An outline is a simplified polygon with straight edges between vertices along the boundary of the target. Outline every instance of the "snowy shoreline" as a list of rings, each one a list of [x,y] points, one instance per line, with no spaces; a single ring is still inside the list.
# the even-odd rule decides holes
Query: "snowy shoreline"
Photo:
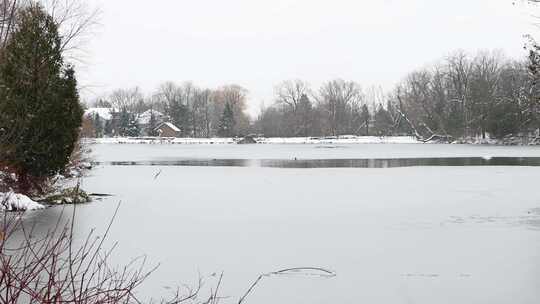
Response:
[[[427,142],[419,140],[413,136],[391,136],[387,137],[369,136],[362,136],[346,135],[348,136],[330,137],[294,137],[290,138],[282,137],[267,138],[263,137],[253,137],[257,144],[304,144],[308,145],[333,144],[460,144],[483,145],[512,145],[517,146],[540,145],[540,138],[531,138],[525,141],[519,137],[513,137],[502,139],[492,139],[472,138],[458,139],[452,142],[430,141]],[[83,142],[89,144],[142,144],[195,145],[219,145],[240,144],[243,138],[183,138],[161,137],[109,137],[105,138],[89,138],[83,139]]]
[[[0,192],[0,210],[13,211],[23,211],[40,210],[45,209],[45,206],[39,203],[34,201],[28,197],[22,194],[11,192],[4,193]]]
[[[364,136],[365,137],[351,136],[343,136],[341,137],[306,137],[284,138],[264,138],[262,137],[254,138],[258,144],[421,144],[422,142],[413,137],[406,136],[386,137]],[[85,143],[98,144],[188,144],[217,145],[232,144],[236,144],[243,138],[171,138],[149,137],[116,137],[112,138],[107,138],[85,139]]]

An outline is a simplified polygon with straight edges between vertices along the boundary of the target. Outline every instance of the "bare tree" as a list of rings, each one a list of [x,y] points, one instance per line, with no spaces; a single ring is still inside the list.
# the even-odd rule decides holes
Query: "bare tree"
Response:
[[[247,106],[247,100],[248,90],[238,85],[226,85],[215,90],[214,95],[213,125],[217,128],[220,119],[226,104],[229,103],[232,107],[234,117],[235,125],[234,129],[239,133],[245,133],[249,131],[250,125],[249,117],[245,113]]]
[[[308,96],[312,96],[312,92],[308,83],[298,79],[285,81],[275,87],[275,93],[276,105],[280,106],[282,109],[286,127],[290,136],[306,135],[308,131],[309,118],[311,110],[311,103]]]
[[[471,100],[473,101],[470,108],[474,119],[471,123],[476,130],[476,132],[481,134],[483,138],[486,138],[486,134],[488,130],[488,119],[493,109],[499,101],[500,76],[502,71],[502,66],[505,60],[501,53],[492,53],[484,51],[479,53],[473,61],[473,65],[471,87]]]
[[[172,102],[172,101],[181,99],[181,93],[180,89],[177,85],[172,82],[165,82],[159,86],[158,90],[156,95],[161,102]]]
[[[37,5],[41,5],[53,19],[57,23],[62,41],[61,46],[61,50],[64,55],[73,60],[79,60],[85,45],[93,35],[98,24],[101,13],[99,8],[90,6],[87,1],[81,0],[0,0],[0,49],[4,48],[10,35],[16,27],[16,21],[17,11],[24,7]]]
[[[4,48],[15,26],[16,17],[17,9],[21,6],[22,1],[16,0],[1,0],[0,3],[0,49]]]
[[[470,87],[471,81],[472,65],[466,53],[462,51],[458,51],[446,58],[447,70],[447,75],[449,79],[449,95],[450,101],[459,104],[463,116],[462,120],[464,125],[464,131],[466,137],[470,134],[470,125],[471,119],[469,95],[470,95]]]
[[[110,102],[114,108],[115,108],[119,111],[126,111],[132,113],[137,113],[137,108],[140,103],[144,101],[143,95],[138,87],[128,89],[118,89],[112,92],[109,97]]]
[[[101,12],[99,8],[90,6],[86,0],[42,0],[39,2],[43,4],[46,10],[53,18],[57,24],[62,38],[62,43],[61,48],[63,53],[71,59],[76,60],[80,59],[81,53],[84,49],[85,45],[94,34],[99,22]]]
[[[200,131],[197,135],[204,137],[211,137],[211,114],[212,98],[213,92],[209,89],[202,90],[198,90],[195,103],[197,104],[197,111],[195,111],[197,125],[196,129]]]
[[[294,112],[296,112],[299,106],[299,104],[303,96],[311,96],[311,91],[310,87],[308,83],[298,79],[292,80],[285,81],[276,86],[275,89],[276,102],[287,106]]]
[[[351,122],[351,115],[353,107],[361,104],[364,99],[360,85],[355,82],[338,79],[326,83],[320,88],[318,98],[319,103],[322,105],[326,112],[326,116],[330,133],[334,136],[342,135],[345,132],[350,132]]]

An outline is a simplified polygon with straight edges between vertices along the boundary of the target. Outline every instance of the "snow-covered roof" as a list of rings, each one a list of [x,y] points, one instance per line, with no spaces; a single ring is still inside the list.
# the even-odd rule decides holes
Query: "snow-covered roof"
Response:
[[[84,114],[86,116],[92,116],[97,114],[100,118],[106,120],[110,120],[112,119],[112,115],[111,112],[113,112],[117,111],[113,108],[90,108],[86,110]]]
[[[164,125],[168,126],[170,128],[174,131],[176,132],[180,132],[181,130],[173,124],[169,122],[164,122],[166,123],[161,124],[158,128]]]
[[[158,111],[154,110],[147,110],[139,115],[137,119],[138,124],[141,125],[146,125],[150,123],[150,120],[153,113],[155,119],[161,120],[162,117],[164,117],[164,114]]]

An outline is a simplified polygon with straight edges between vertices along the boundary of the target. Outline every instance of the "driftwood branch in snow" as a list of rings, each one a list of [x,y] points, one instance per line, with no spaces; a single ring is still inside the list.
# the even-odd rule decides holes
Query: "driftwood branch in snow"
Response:
[[[439,139],[439,140],[443,139],[449,142],[452,137],[453,136],[447,135],[443,135],[437,134],[430,129],[426,124],[422,122],[421,124],[430,134],[430,136],[426,138],[427,137],[422,136],[415,125],[402,110],[399,106],[396,109],[401,118],[405,120],[405,121],[413,131],[415,136],[417,140],[424,142],[424,143]],[[397,97],[401,105],[401,97],[398,95]]]
[[[300,267],[296,268],[290,268],[268,273],[262,274],[252,283],[244,295],[239,299],[238,304],[242,304],[248,296],[252,293],[255,288],[261,281],[265,277],[269,277],[283,275],[300,275],[315,276],[325,278],[330,278],[336,276],[335,272],[323,268],[313,267]]]

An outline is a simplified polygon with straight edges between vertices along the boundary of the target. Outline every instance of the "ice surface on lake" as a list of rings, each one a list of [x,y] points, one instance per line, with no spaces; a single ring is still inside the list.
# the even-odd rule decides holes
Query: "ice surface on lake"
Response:
[[[99,166],[83,183],[83,188],[94,193],[112,193],[117,195],[92,204],[77,206],[77,237],[84,237],[91,227],[104,229],[118,202],[122,201],[120,212],[111,232],[111,240],[120,242],[113,261],[125,264],[131,258],[143,254],[161,266],[141,293],[154,296],[168,292],[164,287],[182,283],[195,284],[199,274],[225,273],[222,295],[236,296],[222,303],[235,303],[259,274],[290,267],[317,266],[336,271],[337,277],[330,279],[299,277],[265,279],[246,303],[427,303],[512,303],[537,304],[540,297],[540,197],[537,184],[540,179],[540,169],[532,167],[424,167],[389,169],[294,169],[202,167]],[[539,148],[445,145],[360,145],[334,149],[297,145],[272,145],[207,147],[195,146],[100,145],[94,147],[95,160],[144,160],[166,158],[320,158],[475,156],[540,156]],[[50,208],[39,214],[30,214],[26,220],[47,227],[62,212],[62,208]],[[69,208],[63,212],[69,218]]]
[[[93,160],[106,162],[119,161],[149,161],[191,159],[306,159],[351,159],[374,158],[403,158],[428,157],[540,157],[540,146],[499,146],[465,145],[413,144],[354,144],[328,145],[279,144],[271,145],[165,145],[158,144],[154,145],[130,145],[108,144],[91,145]]]

